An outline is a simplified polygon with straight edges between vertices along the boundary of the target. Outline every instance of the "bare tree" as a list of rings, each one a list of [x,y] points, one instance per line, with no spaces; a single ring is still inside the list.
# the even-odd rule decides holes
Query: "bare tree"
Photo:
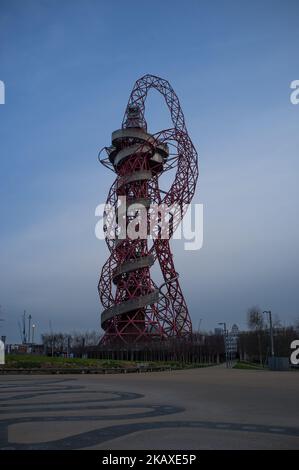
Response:
[[[247,315],[247,320],[248,328],[251,330],[262,330],[264,327],[264,322],[263,315],[260,308],[257,306],[253,306],[248,310]]]
[[[261,336],[261,332],[264,328],[264,320],[263,315],[260,308],[257,306],[253,306],[248,310],[247,315],[247,323],[250,330],[252,330],[256,331],[257,335],[258,344],[259,356],[260,363],[262,366],[263,362],[262,353]]]
[[[275,313],[274,318],[272,322],[274,330],[276,328],[282,328],[282,326],[283,326],[280,318],[278,314],[276,314]]]
[[[86,347],[97,346],[100,338],[99,334],[95,331],[88,331],[83,333],[81,332],[74,332],[70,334],[58,332],[45,333],[41,335],[42,341],[46,352],[54,355],[63,353],[68,354],[72,351],[79,354],[83,354]]]

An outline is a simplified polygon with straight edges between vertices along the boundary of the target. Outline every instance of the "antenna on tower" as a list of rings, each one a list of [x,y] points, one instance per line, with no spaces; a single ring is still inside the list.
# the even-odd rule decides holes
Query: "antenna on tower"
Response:
[[[21,325],[20,320],[18,320],[18,324],[20,336],[21,341],[23,344],[23,338]]]
[[[32,317],[30,313],[29,315],[28,320],[28,343],[30,343],[31,335],[31,321]]]
[[[25,309],[23,315],[22,320],[22,324],[23,328],[22,333],[22,343],[25,344],[27,343],[26,328],[26,311]]]

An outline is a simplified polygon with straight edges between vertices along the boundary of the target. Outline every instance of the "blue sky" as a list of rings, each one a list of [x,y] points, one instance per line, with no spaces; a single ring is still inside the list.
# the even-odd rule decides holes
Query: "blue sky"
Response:
[[[191,137],[200,154],[200,177],[194,201],[204,204],[204,246],[199,252],[184,252],[180,242],[173,242],[176,263],[195,328],[202,317],[202,329],[212,329],[220,321],[235,322],[244,328],[247,308],[254,304],[271,310],[287,323],[299,317],[298,275],[299,228],[298,217],[298,189],[299,107],[290,103],[290,81],[299,79],[298,28],[299,2],[295,0],[231,1],[143,1],[39,0],[0,0],[0,79],[6,84],[6,104],[0,106],[0,221],[0,302],[5,320],[0,331],[7,334],[9,342],[19,340],[17,321],[25,308],[33,316],[39,333],[48,329],[50,318],[54,329],[67,331],[99,328],[101,307],[97,295],[97,283],[101,267],[108,254],[105,243],[95,239],[95,206],[105,199],[114,176],[97,163],[97,151],[105,145],[109,145],[112,131],[120,127],[125,106],[134,81],[147,72],[169,80],[179,96]],[[161,99],[153,93],[148,100],[148,123],[151,131],[169,127],[169,119]]]

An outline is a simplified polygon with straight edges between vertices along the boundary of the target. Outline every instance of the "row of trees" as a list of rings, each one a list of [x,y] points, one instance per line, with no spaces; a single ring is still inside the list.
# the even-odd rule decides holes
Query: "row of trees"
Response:
[[[99,346],[100,336],[96,331],[91,332],[66,334],[61,332],[46,333],[42,335],[42,341],[45,354],[50,355],[66,355],[73,354],[76,356],[86,355],[93,358],[133,360],[174,360],[190,362],[211,363],[221,362],[224,358],[225,354],[223,337],[216,335],[195,333],[191,341],[181,341],[174,339],[162,342],[160,341],[135,345],[128,345],[120,344],[109,347],[105,346]]]
[[[95,331],[81,333],[75,332],[71,334],[59,333],[46,333],[42,335],[42,341],[45,353],[49,355],[73,354],[77,356],[87,355],[93,357],[108,359],[141,360],[181,360],[186,362],[217,363],[225,360],[225,347],[223,335],[200,332],[195,332],[190,340],[184,341],[175,339],[162,342],[126,345],[121,344],[111,347],[99,346],[100,334]],[[236,357],[248,361],[265,364],[270,353],[270,334],[267,319],[258,306],[248,309],[247,316],[248,331],[239,332]],[[290,355],[290,343],[299,336],[299,323],[292,326],[283,327],[278,317],[274,317],[273,324],[275,355],[286,357]]]
[[[224,361],[225,355],[225,351],[223,337],[220,335],[194,333],[191,339],[185,340],[175,338],[162,341],[154,341],[136,345],[132,344],[125,345],[121,344],[110,346],[100,346],[96,348],[90,348],[89,355],[92,357],[104,359],[118,359],[144,361],[178,361],[191,363],[218,363]]]
[[[100,334],[95,331],[88,331],[83,333],[79,332],[74,332],[69,334],[58,332],[45,333],[41,335],[42,342],[44,349],[45,353],[49,355],[67,354],[72,352],[80,355],[85,352],[86,348],[90,347],[94,347],[98,345],[100,338]]]
[[[247,313],[247,324],[250,331],[241,332],[239,336],[239,342],[238,346],[239,356],[242,360],[247,360],[260,363],[261,365],[266,362],[270,354],[270,328],[267,317],[266,317],[258,306],[252,306]],[[299,320],[293,325],[283,326],[277,314],[273,319],[273,334],[275,355],[279,356],[288,357],[290,354],[290,344],[294,339],[298,339],[299,331]]]

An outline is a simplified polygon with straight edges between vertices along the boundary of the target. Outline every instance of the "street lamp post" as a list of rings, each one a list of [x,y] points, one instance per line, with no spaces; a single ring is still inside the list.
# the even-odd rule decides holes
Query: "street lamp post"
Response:
[[[268,314],[269,316],[270,335],[271,353],[272,358],[274,355],[274,346],[273,331],[272,318],[272,314],[270,310],[268,311],[263,311],[264,314]]]
[[[34,344],[34,338],[35,328],[35,324],[32,324],[32,344]]]
[[[223,326],[224,332],[224,340],[225,350],[225,354],[226,368],[228,368],[228,359],[227,342],[227,333],[226,322],[219,322],[218,324]]]

